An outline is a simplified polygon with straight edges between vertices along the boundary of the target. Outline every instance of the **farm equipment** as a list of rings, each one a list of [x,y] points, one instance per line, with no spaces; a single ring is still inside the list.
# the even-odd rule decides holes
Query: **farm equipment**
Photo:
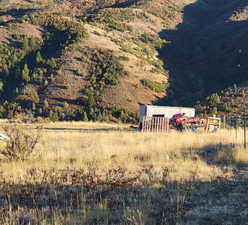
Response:
[[[178,113],[180,114],[175,114],[170,120],[170,127],[180,131],[186,130],[190,130],[196,132],[198,129],[199,128],[203,129],[204,131],[211,132],[217,131],[221,126],[221,119],[216,117],[209,117],[206,119],[201,119],[192,117],[188,117],[183,113]]]
[[[186,130],[190,130],[195,131],[200,127],[204,128],[205,129],[207,128],[207,124],[206,120],[202,119],[200,119],[192,117],[188,117],[183,113],[178,113],[180,114],[175,114],[170,120],[170,127],[180,131]]]

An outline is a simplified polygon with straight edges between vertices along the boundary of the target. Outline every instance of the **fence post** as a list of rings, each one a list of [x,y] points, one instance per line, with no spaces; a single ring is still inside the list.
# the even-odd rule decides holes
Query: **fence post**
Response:
[[[237,121],[237,117],[235,120],[235,132],[236,144],[238,143],[238,132]]]
[[[226,126],[226,116],[224,114],[223,119],[223,127],[225,130]]]
[[[246,116],[244,119],[244,147],[246,150],[247,145],[246,138]]]

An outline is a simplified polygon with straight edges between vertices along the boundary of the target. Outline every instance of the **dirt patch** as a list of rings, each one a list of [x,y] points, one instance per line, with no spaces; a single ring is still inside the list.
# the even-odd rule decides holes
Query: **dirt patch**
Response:
[[[79,46],[84,47],[89,47],[94,49],[94,48],[110,50],[114,51],[118,51],[119,50],[119,46],[113,42],[108,38],[104,36],[100,35],[98,35],[91,33],[88,38],[86,38],[82,44]]]
[[[139,104],[150,104],[161,98],[165,96],[164,92],[159,94],[155,92],[145,88],[140,82],[136,84],[134,84],[125,78],[124,78],[119,85],[114,87],[114,88],[111,86],[105,89],[103,93],[103,105],[107,107],[115,105],[122,108],[135,112],[137,112],[139,108]]]
[[[43,31],[41,27],[36,25],[34,25],[27,23],[24,23],[20,24],[17,28],[16,32],[19,34],[23,34],[29,36],[35,37],[41,39],[42,39],[42,31]]]
[[[11,39],[11,34],[10,33],[7,29],[3,28],[0,28],[0,44],[3,43],[9,43],[10,37]]]

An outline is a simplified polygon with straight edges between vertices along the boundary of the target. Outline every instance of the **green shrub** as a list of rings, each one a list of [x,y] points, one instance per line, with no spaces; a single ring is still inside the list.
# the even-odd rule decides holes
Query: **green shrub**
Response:
[[[48,60],[47,63],[52,69],[55,69],[57,66],[56,60],[53,58],[52,58]]]
[[[112,52],[112,51],[105,50],[99,49],[92,49],[86,48],[81,50],[84,56],[84,59],[87,58],[91,65],[91,78],[90,82],[92,87],[98,86],[98,88],[102,88],[106,85],[117,85],[119,82],[120,77],[127,75],[127,73],[124,69],[123,65],[119,63],[119,61],[118,57],[114,56]]]
[[[30,80],[30,72],[28,67],[27,64],[25,64],[23,69],[22,72],[22,80],[25,82],[29,82]]]
[[[0,82],[0,92],[3,92],[4,90],[4,84],[1,80]]]
[[[37,103],[35,104],[39,103],[40,99],[39,100],[39,96],[36,90],[32,88],[27,88],[29,89],[25,90],[25,93],[24,93],[32,103]]]
[[[116,8],[113,8],[109,9],[104,9],[92,17],[90,17],[89,21],[92,22],[97,23],[102,26],[103,24],[107,29],[112,30],[117,30],[121,32],[128,31],[128,32],[132,32],[133,31],[132,27],[126,24],[127,23],[135,20],[135,18],[143,19],[147,18],[145,14],[146,13],[135,11],[131,8],[123,9]]]
[[[87,36],[87,33],[82,22],[77,21],[76,19],[68,18],[58,14],[45,14],[36,13],[25,17],[26,22],[30,22],[33,24],[48,27],[52,27],[58,30],[62,31],[66,31],[68,38],[73,38],[77,40],[83,37]]]
[[[140,35],[139,39],[143,42],[149,44],[151,43],[152,44],[157,47],[161,47],[164,42],[164,41],[159,38],[159,36],[148,33],[144,33]]]
[[[20,161],[26,160],[34,153],[36,146],[41,138],[41,134],[39,129],[35,131],[31,130],[26,130],[20,127],[16,126],[6,126],[8,127],[3,127],[3,129],[8,138],[6,141],[6,146],[2,149],[0,150],[0,154],[2,155],[6,158],[11,161],[16,160],[22,160]]]
[[[167,84],[163,83],[155,82],[157,81],[152,81],[148,79],[144,79],[140,81],[142,82],[141,83],[146,87],[158,93],[164,92],[167,86]]]
[[[207,97],[207,100],[210,106],[215,106],[219,104],[220,104],[221,100],[220,102],[220,96],[216,93],[212,94],[211,96]]]

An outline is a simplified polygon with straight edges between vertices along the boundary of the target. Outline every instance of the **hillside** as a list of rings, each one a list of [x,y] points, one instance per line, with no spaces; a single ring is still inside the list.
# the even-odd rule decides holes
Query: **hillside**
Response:
[[[246,61],[248,52],[247,38],[248,32],[248,6],[246,1],[238,0],[233,1],[223,0],[219,1],[209,0],[202,0],[185,6],[183,12],[183,22],[177,25],[176,30],[164,30],[160,35],[171,43],[166,45],[162,52],[163,57],[166,62],[167,68],[170,72],[170,81],[172,89],[168,101],[175,104],[192,105],[197,101],[215,92],[220,92],[224,89],[231,87],[235,84],[240,84],[247,80],[247,69],[248,65]]]
[[[165,96],[165,90],[168,85],[168,71],[164,69],[164,63],[159,57],[158,51],[166,42],[159,37],[160,30],[175,26],[175,18],[180,19],[178,6],[163,4],[168,1],[159,1],[155,4],[143,1],[136,2],[124,1],[106,1],[100,4],[86,3],[82,1],[64,1],[56,2],[46,1],[41,3],[34,1],[10,1],[7,5],[5,1],[1,1],[0,22],[1,92],[1,98],[4,103],[1,109],[2,115],[11,117],[15,114],[24,112],[40,116],[48,116],[53,119],[96,119],[101,120],[119,118],[124,121],[134,119],[140,103],[151,103]]]
[[[140,104],[156,104],[193,105],[207,96],[233,85],[247,81],[246,75],[247,67],[247,46],[246,39],[248,33],[247,18],[247,3],[241,0],[230,1],[192,0],[179,0],[175,1],[165,0],[123,0],[87,1],[77,0],[73,1],[65,0],[56,1],[48,0],[44,1],[26,0],[0,0],[0,87],[1,103],[0,112],[2,117],[16,117],[27,113],[33,116],[49,117],[53,120],[109,120],[134,121]]]

